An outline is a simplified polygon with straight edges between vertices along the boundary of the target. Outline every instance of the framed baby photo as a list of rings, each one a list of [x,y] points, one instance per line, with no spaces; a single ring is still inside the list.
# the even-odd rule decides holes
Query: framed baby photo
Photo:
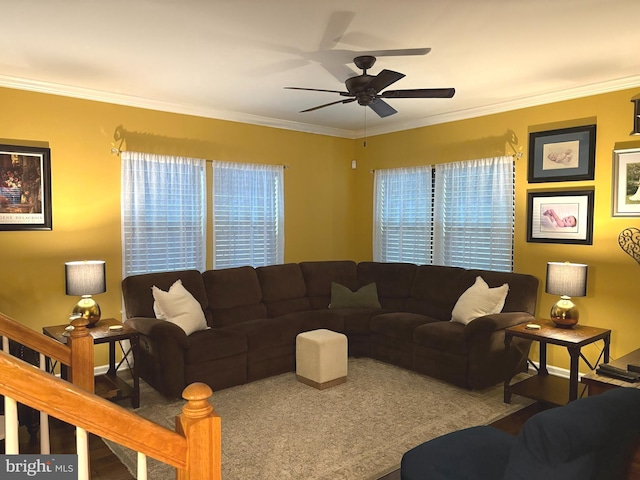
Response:
[[[613,150],[613,159],[612,216],[617,217],[640,217],[640,148],[635,149]]]
[[[591,245],[593,241],[593,223],[594,189],[576,191],[527,191],[527,242],[576,244]]]
[[[529,152],[528,183],[589,180],[594,180],[596,129],[596,125],[590,125],[530,133],[529,138]]]

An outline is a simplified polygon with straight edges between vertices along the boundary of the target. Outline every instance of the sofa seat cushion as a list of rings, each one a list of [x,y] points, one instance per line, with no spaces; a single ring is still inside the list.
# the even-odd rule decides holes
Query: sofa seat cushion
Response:
[[[319,329],[326,329],[341,333],[344,329],[344,323],[343,316],[327,309],[324,310],[311,310],[292,313],[277,318],[280,320],[287,321],[299,325],[300,331],[301,332]]]
[[[349,334],[364,334],[368,335],[370,332],[370,326],[371,318],[382,313],[386,313],[386,311],[376,308],[338,308],[330,310],[341,317],[342,317],[344,325],[344,333]]]
[[[187,341],[188,345],[185,351],[185,364],[196,364],[244,354],[247,352],[247,341],[245,335],[235,332],[227,331],[223,329],[212,328],[207,330],[196,332],[189,336]]]
[[[431,349],[454,354],[462,355],[466,355],[467,351],[467,345],[464,335],[464,325],[459,323],[447,321],[438,321],[427,324],[419,325],[413,332],[413,339],[414,343]]]
[[[250,352],[277,347],[288,346],[292,348],[295,343],[295,337],[304,330],[304,324],[301,317],[287,316],[259,319],[250,320],[225,327],[224,329],[236,333],[240,333],[246,337],[248,350]]]
[[[370,327],[370,332],[386,336],[403,340],[412,341],[415,328],[426,323],[439,322],[438,320],[423,315],[406,312],[396,312],[394,313],[388,313],[377,315],[371,318]]]

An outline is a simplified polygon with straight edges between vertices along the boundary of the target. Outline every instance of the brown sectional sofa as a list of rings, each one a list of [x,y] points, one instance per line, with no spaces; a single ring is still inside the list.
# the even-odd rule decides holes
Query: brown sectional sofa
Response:
[[[302,331],[325,328],[347,334],[350,356],[368,356],[468,388],[484,388],[502,381],[509,372],[525,368],[530,342],[514,338],[511,358],[505,358],[504,328],[533,320],[537,297],[538,279],[530,275],[438,266],[418,266],[414,264],[341,261],[317,261],[258,267],[243,267],[201,272],[190,270],[136,275],[125,278],[122,283],[127,321],[141,333],[141,351],[138,359],[141,377],[168,398],[179,397],[185,385],[198,381],[206,383],[216,390],[295,370],[295,336]],[[187,336],[181,328],[169,322],[154,318],[152,285],[166,291],[178,278],[201,305],[210,328]],[[502,313],[480,317],[466,325],[450,321],[453,308],[460,295],[473,284],[478,274],[492,287],[509,283],[509,291]],[[354,290],[375,282],[381,308],[330,308],[332,281]]]

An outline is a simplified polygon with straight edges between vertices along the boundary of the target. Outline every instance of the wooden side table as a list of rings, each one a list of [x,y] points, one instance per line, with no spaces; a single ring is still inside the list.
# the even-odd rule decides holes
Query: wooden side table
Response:
[[[130,398],[133,408],[138,408],[140,404],[139,374],[137,361],[139,345],[139,332],[127,324],[112,318],[102,319],[92,327],[87,329],[93,338],[94,345],[109,343],[109,366],[107,374],[96,376],[95,393],[101,397],[116,401]],[[44,334],[62,343],[67,344],[68,333],[65,328],[70,324],[48,326],[43,328]],[[124,380],[117,372],[124,362],[130,370],[132,384]],[[123,355],[121,361],[116,364],[116,344],[118,344]],[[130,348],[126,352],[122,344],[122,340],[129,340]],[[110,330],[111,325],[119,325],[124,328],[118,330]],[[62,365],[61,370],[62,377],[66,376],[66,366]],[[132,356],[133,366],[128,359]]]
[[[602,375],[598,375],[595,370],[584,375],[581,380],[587,386],[589,395],[597,395],[614,388],[623,387],[640,389],[640,382],[628,382],[614,378]],[[610,362],[611,365],[626,370],[629,364],[640,365],[640,348],[628,354]]]
[[[540,320],[535,323],[541,326],[540,330],[527,329],[525,323],[505,329],[505,347],[508,352],[512,338],[517,337],[539,342],[540,346],[539,366],[536,375],[511,385],[512,376],[506,379],[504,385],[504,403],[510,403],[512,392],[536,400],[558,405],[563,405],[578,398],[578,390],[579,360],[582,359],[592,371],[602,361],[606,364],[609,360],[610,338],[611,330],[581,325],[579,324],[570,329],[556,327],[552,320]],[[569,380],[548,374],[546,344],[552,344],[566,347],[570,356],[570,376]],[[581,352],[583,346],[594,343],[601,340],[605,343],[595,365],[591,365]],[[530,360],[527,361],[536,368]]]

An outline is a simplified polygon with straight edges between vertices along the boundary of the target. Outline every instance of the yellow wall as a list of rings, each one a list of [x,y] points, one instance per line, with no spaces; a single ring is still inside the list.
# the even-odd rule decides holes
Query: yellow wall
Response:
[[[14,144],[47,146],[51,149],[53,231],[0,232],[0,256],[3,267],[0,279],[0,311],[38,331],[44,326],[66,323],[76,298],[64,294],[64,263],[71,260],[104,259],[107,265],[107,292],[95,297],[101,307],[103,317],[121,318],[120,158],[110,153],[116,129],[121,125],[125,131],[125,149],[226,161],[288,165],[285,175],[285,261],[351,258],[347,238],[353,211],[351,206],[350,165],[354,152],[353,140],[154,111],[8,89],[0,89],[0,144]],[[97,353],[96,364],[107,363],[104,349]]]
[[[371,257],[373,175],[369,172],[374,169],[433,164],[504,155],[522,151],[525,155],[516,161],[516,202],[514,271],[532,274],[540,279],[538,314],[544,318],[557,298],[544,292],[547,261],[570,261],[589,264],[587,297],[574,299],[580,311],[580,324],[612,329],[611,354],[615,358],[640,347],[640,295],[636,280],[640,275],[640,265],[618,247],[617,237],[624,228],[632,226],[640,228],[640,218],[611,218],[612,166],[612,149],[640,147],[640,141],[629,135],[633,125],[633,106],[630,100],[638,90],[628,90],[524,109],[368,138],[364,148],[362,140],[356,143],[356,152],[358,163],[357,194],[359,209],[357,230],[365,233],[358,244],[356,259],[366,259]],[[568,189],[595,187],[594,229],[593,246],[532,243],[526,242],[526,203],[528,190]],[[527,183],[528,136],[530,132],[597,123],[595,181]],[[549,364],[568,368],[567,350],[550,347]],[[595,346],[588,346],[584,350],[591,362],[596,359],[602,345],[601,341]]]
[[[83,259],[104,259],[107,263],[107,293],[96,296],[105,316],[121,318],[120,159],[110,153],[116,128],[123,126],[126,138],[125,149],[229,161],[290,165],[285,174],[285,261],[336,259],[371,260],[373,169],[428,164],[494,156],[514,153],[509,140],[526,154],[516,162],[516,188],[515,271],[533,274],[541,280],[538,311],[544,317],[556,299],[543,291],[546,261],[575,261],[589,264],[588,297],[576,299],[581,312],[581,323],[613,329],[612,354],[618,356],[640,347],[640,332],[635,323],[640,300],[635,280],[640,273],[640,266],[617,246],[617,236],[626,226],[640,227],[640,218],[611,218],[612,149],[640,146],[630,135],[633,110],[630,98],[638,92],[629,90],[368,138],[366,148],[358,141],[127,107],[1,88],[0,143],[50,146],[52,159],[53,231],[0,232],[0,248],[3,270],[0,285],[0,311],[39,331],[45,325],[64,323],[76,299],[64,295],[64,261]],[[526,243],[526,190],[531,189],[572,188],[596,186],[594,241],[592,246]],[[527,184],[527,148],[529,132],[597,122],[596,173],[595,181]],[[566,351],[551,349],[549,363],[567,368]],[[592,359],[598,354],[594,346],[585,350]],[[351,159],[357,158],[357,170],[351,170]],[[107,362],[99,353],[96,364]]]

